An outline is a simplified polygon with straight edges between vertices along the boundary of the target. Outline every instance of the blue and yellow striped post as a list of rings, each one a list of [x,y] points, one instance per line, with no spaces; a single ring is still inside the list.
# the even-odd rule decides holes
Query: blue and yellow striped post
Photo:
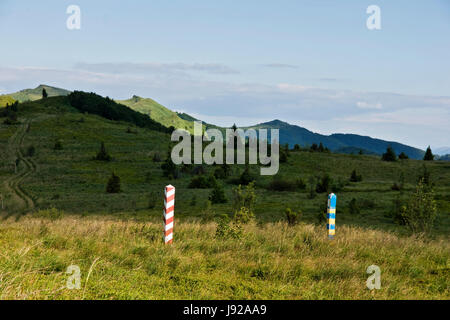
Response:
[[[335,194],[331,193],[328,197],[327,216],[327,222],[328,238],[330,239],[334,239],[336,226],[335,228],[336,210],[336,202],[337,198]]]

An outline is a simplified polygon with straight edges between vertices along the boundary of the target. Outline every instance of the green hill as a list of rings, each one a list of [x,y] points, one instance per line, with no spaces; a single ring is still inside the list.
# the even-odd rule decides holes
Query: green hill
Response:
[[[167,127],[173,127],[177,129],[185,129],[193,134],[194,126],[192,121],[187,121],[179,117],[177,113],[172,111],[164,106],[149,98],[142,98],[134,95],[131,99],[125,100],[119,100],[118,102],[129,107],[134,110],[147,115],[152,119],[158,122]]]
[[[42,84],[37,87],[33,89],[25,89],[15,93],[7,94],[14,99],[19,101],[20,102],[29,101],[33,101],[38,100],[42,98],[42,91],[45,87],[45,89],[48,95],[48,97],[61,96],[65,96],[71,93],[70,92],[70,91]]]
[[[0,107],[4,107],[8,104],[10,105],[16,101],[16,100],[9,95],[0,95]]]

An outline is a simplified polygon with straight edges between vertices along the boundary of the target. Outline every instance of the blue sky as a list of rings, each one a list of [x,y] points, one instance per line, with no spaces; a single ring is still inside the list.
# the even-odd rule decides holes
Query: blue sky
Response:
[[[326,134],[334,132],[355,133],[398,141],[422,148],[430,144],[434,147],[449,145],[450,127],[450,0],[418,1],[349,0],[239,1],[212,0],[170,1],[122,1],[0,0],[0,36],[2,40],[0,55],[0,93],[10,92],[44,83],[73,90],[78,89],[92,91],[118,99],[127,98],[134,94],[153,98],[172,109],[185,111],[207,121],[223,125],[248,125],[277,118]],[[66,9],[71,3],[81,7],[81,30],[68,30]],[[381,30],[368,30],[366,7],[377,4],[381,10]]]

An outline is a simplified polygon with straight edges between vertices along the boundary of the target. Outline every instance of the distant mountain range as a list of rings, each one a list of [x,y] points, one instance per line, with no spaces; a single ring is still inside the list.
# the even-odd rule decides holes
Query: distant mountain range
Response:
[[[280,144],[288,143],[292,147],[296,144],[303,146],[322,143],[326,147],[335,152],[348,153],[356,153],[361,150],[367,154],[381,154],[385,152],[387,147],[391,146],[397,154],[403,152],[413,159],[422,159],[425,151],[396,142],[382,140],[354,134],[340,134],[324,135],[312,132],[300,126],[294,125],[278,120],[268,122],[249,127],[255,129],[280,129]]]
[[[423,159],[424,151],[407,145],[392,141],[387,141],[370,137],[353,134],[340,134],[324,135],[310,131],[300,126],[294,125],[278,120],[271,121],[244,128],[261,129],[280,129],[280,144],[288,144],[292,148],[296,143],[303,147],[321,143],[334,152],[345,153],[357,153],[361,151],[366,154],[381,154],[386,151],[387,147],[391,146],[397,154],[403,152],[409,157],[413,159]],[[181,128],[193,132],[193,121],[197,119],[185,113],[178,113],[171,110],[151,99],[134,96],[127,100],[120,100],[116,101],[136,111],[149,115],[151,119],[167,127]],[[27,89],[14,93],[0,96],[0,107],[2,102],[9,103],[15,100],[21,102],[29,100],[37,100],[42,98],[42,90],[45,88],[49,97],[56,96],[65,96],[71,93],[70,91],[46,85],[40,85],[34,89]],[[217,128],[223,130],[225,129],[211,124],[204,123],[206,128]],[[450,150],[442,150],[440,154],[450,153]]]
[[[433,153],[437,155],[443,156],[445,155],[449,155],[450,153],[450,147],[439,147],[441,148],[437,148],[433,150]]]

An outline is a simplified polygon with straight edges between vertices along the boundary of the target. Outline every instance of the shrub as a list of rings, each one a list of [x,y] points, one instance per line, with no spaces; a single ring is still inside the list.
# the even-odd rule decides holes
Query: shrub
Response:
[[[228,238],[238,239],[242,237],[242,230],[240,226],[240,225],[230,221],[229,217],[228,216],[224,214],[219,219],[216,231],[216,237],[225,239]]]
[[[234,221],[238,224],[245,224],[249,222],[254,219],[254,213],[249,210],[248,208],[244,207],[242,207],[242,208],[234,213]]]
[[[406,211],[407,207],[407,201],[401,197],[397,196],[393,201],[392,209],[391,210],[388,214],[387,216],[393,219],[393,222],[399,225],[406,225],[406,222],[404,216],[404,212]]]
[[[292,226],[297,224],[300,219],[302,215],[302,211],[300,210],[297,212],[293,211],[289,208],[286,208],[285,213],[288,224],[288,225]]]
[[[107,184],[106,191],[108,193],[120,193],[121,191],[120,178],[113,172]]]
[[[431,179],[431,175],[424,163],[424,165],[422,167],[422,172],[419,176],[417,180],[418,182],[422,181],[424,185],[431,187],[433,185]]]
[[[224,190],[222,186],[218,183],[215,183],[215,185],[209,197],[209,200],[214,204],[225,203],[227,202],[227,198],[225,196]]]
[[[436,208],[436,203],[434,199],[434,194],[432,189],[426,185],[425,185],[423,180],[420,180],[416,187],[416,191],[411,198],[406,209],[407,210],[403,210],[402,215],[407,225],[413,233],[426,233],[430,232],[433,226],[434,221],[437,215]]]
[[[398,157],[400,160],[405,160],[410,158],[403,152],[401,152]]]
[[[254,183],[253,182],[246,186],[245,191],[240,184],[237,188],[233,188],[233,196],[232,209],[235,215],[235,219],[240,220],[247,222],[254,217],[254,209],[256,198],[254,187]]]
[[[100,150],[95,158],[95,160],[102,161],[110,161],[111,159],[111,157],[106,150],[106,148],[104,142],[101,142]]]
[[[350,181],[353,182],[358,182],[362,181],[362,175],[358,175],[356,171],[357,170],[353,170],[350,177]]]
[[[319,181],[316,186],[316,192],[319,193],[327,193],[329,190],[332,183],[332,180],[328,174],[324,174]]]
[[[389,146],[386,151],[382,156],[382,160],[385,161],[391,162],[396,161],[396,155],[392,147]]]

